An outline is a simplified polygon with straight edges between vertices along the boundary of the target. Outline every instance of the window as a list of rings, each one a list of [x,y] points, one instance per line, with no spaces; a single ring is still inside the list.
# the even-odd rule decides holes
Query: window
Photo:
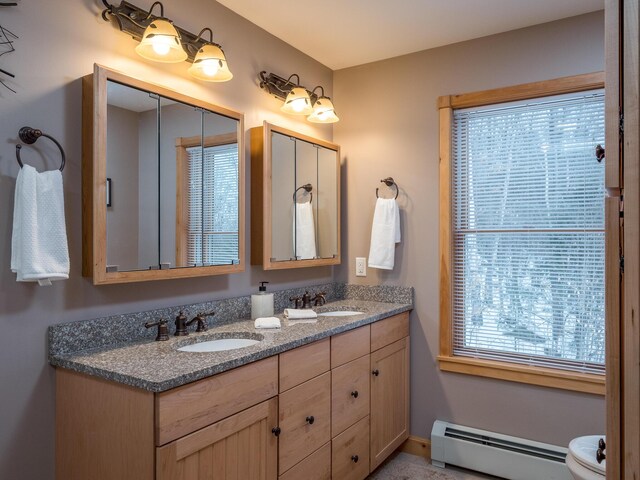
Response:
[[[604,143],[604,91],[600,89],[500,103],[451,109],[448,113],[450,123],[448,150],[450,156],[448,208],[449,266],[443,274],[448,283],[446,316],[441,323],[446,330],[440,360],[445,369],[515,380],[523,376],[539,376],[532,383],[554,386],[557,382],[539,377],[546,375],[566,379],[572,389],[583,389],[577,380],[592,377],[587,392],[604,389],[604,196],[604,165],[597,162],[594,152],[595,145]]]
[[[214,265],[237,264],[239,260],[238,217],[239,200],[238,185],[238,143],[225,143],[224,136],[220,138],[206,136],[204,148],[198,142],[178,141],[178,171],[182,172],[179,179],[179,195],[181,199],[177,215],[178,231],[177,247],[178,255],[186,265]]]

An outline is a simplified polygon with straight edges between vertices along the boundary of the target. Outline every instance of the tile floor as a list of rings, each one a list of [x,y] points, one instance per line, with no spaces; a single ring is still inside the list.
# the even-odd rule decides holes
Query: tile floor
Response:
[[[367,478],[370,480],[479,480],[486,480],[491,479],[496,480],[498,477],[489,476],[478,473],[452,467],[448,467],[444,469],[432,466],[429,461],[425,458],[401,452],[396,452],[383,464]]]

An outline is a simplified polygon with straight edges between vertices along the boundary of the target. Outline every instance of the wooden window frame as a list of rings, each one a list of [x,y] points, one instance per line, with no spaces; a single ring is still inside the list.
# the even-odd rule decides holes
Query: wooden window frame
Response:
[[[187,148],[200,146],[202,138],[200,135],[188,137],[177,137],[175,141],[176,154],[176,261],[182,265],[186,265],[188,253],[189,209],[189,176],[188,172],[189,164],[189,156],[187,152]],[[228,134],[210,135],[204,137],[204,148],[233,144],[237,144],[237,134],[234,132]]]
[[[605,395],[605,375],[579,373],[558,369],[525,365],[500,361],[454,356],[453,351],[452,266],[452,231],[451,192],[452,128],[453,110],[480,106],[604,88],[604,71],[585,74],[471,93],[444,96],[438,97],[440,158],[439,175],[440,198],[439,203],[440,229],[439,233],[440,255],[440,340],[438,360],[440,369],[444,371],[466,374],[600,395]]]

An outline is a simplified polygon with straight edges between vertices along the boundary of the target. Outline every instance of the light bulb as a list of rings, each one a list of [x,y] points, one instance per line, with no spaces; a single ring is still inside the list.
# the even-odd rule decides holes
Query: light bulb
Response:
[[[301,98],[292,101],[291,104],[291,108],[296,112],[301,112],[304,110],[305,106],[305,99]]]
[[[141,42],[135,49],[138,54],[147,59],[165,63],[176,63],[186,60],[188,56],[182,46],[178,32],[172,24],[168,20],[159,18],[153,21],[145,30]]]
[[[206,75],[212,77],[216,75],[219,69],[220,62],[218,60],[212,59],[208,59],[210,60],[204,60],[202,63],[202,72]]]
[[[156,37],[153,42],[152,47],[155,53],[159,55],[164,56],[168,54],[170,50],[169,39],[166,37]]]

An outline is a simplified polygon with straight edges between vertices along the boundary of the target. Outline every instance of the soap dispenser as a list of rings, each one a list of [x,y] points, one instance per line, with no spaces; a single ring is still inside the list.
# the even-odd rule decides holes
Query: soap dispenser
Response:
[[[266,284],[270,282],[264,281],[260,282],[259,293],[251,295],[251,316],[252,320],[262,317],[269,317],[274,315],[274,297],[272,293],[266,293]]]

